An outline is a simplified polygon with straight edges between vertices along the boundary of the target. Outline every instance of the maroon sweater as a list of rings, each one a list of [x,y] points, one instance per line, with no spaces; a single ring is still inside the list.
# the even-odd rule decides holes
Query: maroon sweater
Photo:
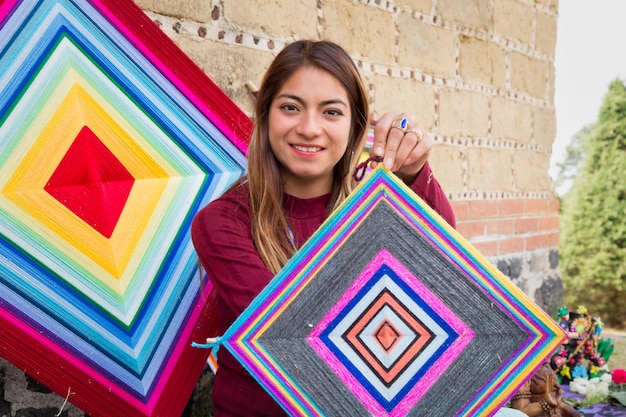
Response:
[[[192,225],[192,238],[201,263],[216,288],[219,315],[218,334],[223,334],[227,329],[274,276],[264,265],[254,246],[251,233],[251,216],[248,189],[245,184],[234,189],[212,202],[197,214]],[[226,349],[221,349],[218,356],[219,368],[214,381],[213,396],[216,417],[233,416],[281,416],[286,415],[282,409],[249,374]],[[314,233],[327,217],[330,194],[305,200],[285,194],[283,208],[299,247]],[[416,193],[454,227],[455,219],[449,202],[427,163],[411,186]]]

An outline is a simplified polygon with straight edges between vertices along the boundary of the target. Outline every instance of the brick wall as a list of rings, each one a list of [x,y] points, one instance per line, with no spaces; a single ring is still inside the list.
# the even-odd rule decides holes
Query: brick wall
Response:
[[[459,221],[459,231],[547,310],[554,311],[560,302],[560,276],[557,269],[558,205],[548,173],[552,144],[556,133],[554,103],[554,57],[558,0],[303,0],[299,2],[243,0],[137,0],[139,4],[184,51],[249,115],[253,110],[253,101],[246,86],[247,82],[258,85],[265,70],[275,55],[289,41],[300,38],[330,39],[341,43],[354,58],[369,88],[374,118],[386,111],[406,111],[435,136],[435,147],[431,155],[432,168],[453,202]],[[510,264],[520,264],[519,274],[511,274]]]
[[[473,242],[473,246],[486,256],[495,256],[516,253],[550,249],[557,246],[559,233],[558,200],[554,199],[502,199],[492,200],[454,201],[453,206],[458,222],[457,230],[465,237]]]

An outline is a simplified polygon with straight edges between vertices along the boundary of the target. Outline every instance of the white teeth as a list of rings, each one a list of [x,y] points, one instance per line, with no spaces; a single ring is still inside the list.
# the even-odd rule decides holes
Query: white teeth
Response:
[[[322,148],[320,147],[307,147],[303,146],[293,145],[294,148],[300,151],[305,152],[310,152],[312,153],[321,151]]]

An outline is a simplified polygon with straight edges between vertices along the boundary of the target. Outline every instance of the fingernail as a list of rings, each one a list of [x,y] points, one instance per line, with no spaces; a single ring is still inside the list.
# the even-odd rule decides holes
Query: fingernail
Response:
[[[393,167],[393,162],[394,162],[393,158],[389,157],[387,157],[384,161],[384,166],[389,170],[391,170]]]
[[[383,150],[382,146],[378,146],[374,148],[374,155],[377,156],[383,156],[384,148]]]

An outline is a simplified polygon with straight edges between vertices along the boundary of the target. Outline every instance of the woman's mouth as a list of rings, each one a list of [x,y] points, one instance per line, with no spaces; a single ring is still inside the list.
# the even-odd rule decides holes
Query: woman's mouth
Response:
[[[322,149],[321,147],[311,146],[291,145],[293,147],[297,150],[302,152],[311,153],[315,153],[321,151]]]

